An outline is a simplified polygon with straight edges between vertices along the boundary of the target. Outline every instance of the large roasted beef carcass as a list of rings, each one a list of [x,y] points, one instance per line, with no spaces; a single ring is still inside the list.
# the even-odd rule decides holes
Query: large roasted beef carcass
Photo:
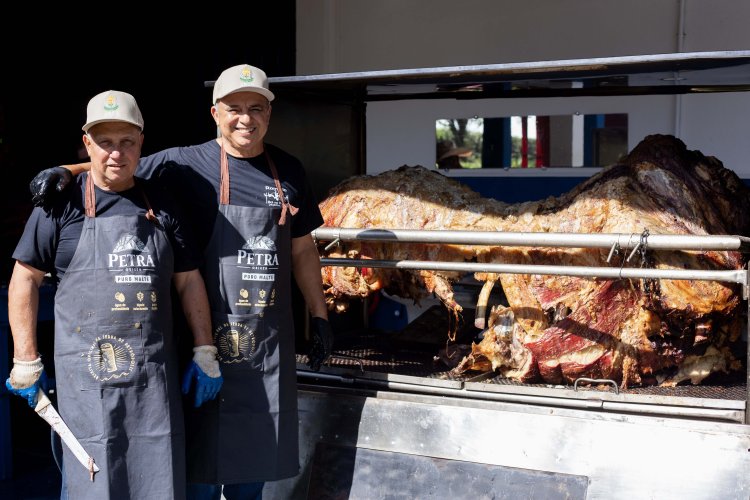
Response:
[[[580,377],[617,380],[624,387],[645,384],[671,385],[688,379],[697,384],[712,372],[728,372],[741,369],[741,334],[745,320],[740,285],[710,281],[609,279],[535,275],[476,273],[475,278],[486,282],[479,299],[488,297],[492,284],[499,280],[510,307],[493,306],[483,339],[454,370],[492,370],[525,382],[571,383]],[[378,175],[354,177],[336,186],[320,205],[327,227],[528,232],[693,234],[749,235],[750,231],[750,199],[746,185],[716,159],[688,149],[672,136],[652,135],[643,140],[628,156],[559,197],[513,205],[482,197],[458,182],[422,167],[404,167]],[[626,251],[612,258],[608,249],[409,244],[355,241],[320,250],[324,256],[363,259],[450,261],[586,266],[643,266],[664,269],[741,269],[746,264],[742,254],[732,251],[648,251],[625,265]],[[322,268],[328,307],[341,312],[352,297],[364,297],[380,289],[416,300],[432,292],[456,315],[463,309],[453,298],[452,284],[459,273],[331,266]]]

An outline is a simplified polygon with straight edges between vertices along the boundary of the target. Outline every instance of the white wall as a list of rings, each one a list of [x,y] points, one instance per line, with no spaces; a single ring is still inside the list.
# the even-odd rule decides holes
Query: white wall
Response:
[[[368,103],[367,120],[368,173],[378,173],[404,164],[430,166],[435,164],[435,120],[443,118],[467,118],[475,116],[492,117],[518,115],[558,115],[620,113],[627,112],[629,116],[629,149],[635,146],[644,136],[674,127],[674,99],[670,96],[615,96],[613,97],[525,99],[490,99],[465,101],[443,100],[388,101]],[[531,171],[535,175],[567,175],[580,176],[595,170],[575,168],[551,168],[544,171]],[[470,173],[474,175],[528,175],[529,171],[516,169],[509,171],[483,169],[475,172],[465,171],[449,171],[450,175]],[[425,144],[429,147],[414,147]]]
[[[481,64],[681,52],[750,49],[750,0],[377,0],[298,0],[297,5],[297,70],[299,75],[389,69]],[[750,178],[750,143],[747,139],[750,93],[659,97],[644,110],[644,98],[627,102],[628,107],[618,111],[630,113],[629,141],[632,148],[648,132],[671,133],[683,139],[689,147],[717,157],[743,177]],[[368,107],[367,133],[368,147],[368,173],[407,164],[434,164],[434,118],[489,115],[488,110],[510,114],[532,114],[535,106],[551,115],[548,107],[567,106],[550,99],[543,105],[530,99],[500,101],[371,103]],[[616,112],[622,101],[608,97],[609,105],[600,104],[598,97],[576,102],[575,107]]]
[[[693,94],[683,96],[680,138],[686,143],[689,149],[698,150],[704,154],[714,156],[723,162],[725,167],[730,168],[743,178],[750,178],[750,96],[746,93],[728,93],[711,95]]]

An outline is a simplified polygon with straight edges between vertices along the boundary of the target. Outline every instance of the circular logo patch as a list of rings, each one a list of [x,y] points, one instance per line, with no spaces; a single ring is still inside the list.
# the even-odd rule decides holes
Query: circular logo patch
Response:
[[[87,360],[89,372],[96,381],[105,381],[127,377],[132,373],[135,365],[135,356],[131,346],[124,339],[112,335],[106,334],[95,338],[87,353]]]
[[[221,324],[214,329],[215,344],[218,350],[218,357],[220,362],[225,363],[238,363],[248,360],[254,353],[256,349],[256,337],[254,332],[247,324],[239,322],[229,321]]]

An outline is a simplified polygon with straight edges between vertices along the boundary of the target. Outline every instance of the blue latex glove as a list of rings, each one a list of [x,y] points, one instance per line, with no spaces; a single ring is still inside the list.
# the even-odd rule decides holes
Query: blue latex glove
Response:
[[[200,407],[204,402],[209,401],[215,398],[220,390],[223,383],[223,378],[220,373],[218,361],[216,359],[216,348],[213,346],[199,346],[194,349],[194,357],[184,374],[182,384],[182,393],[186,395],[190,392],[192,386],[195,385],[194,407]]]
[[[36,408],[38,392],[40,388],[46,392],[48,388],[48,382],[46,374],[43,370],[37,380],[30,386],[23,388],[15,388],[11,382],[11,376],[6,380],[5,385],[8,391],[27,400],[28,405],[32,408]]]

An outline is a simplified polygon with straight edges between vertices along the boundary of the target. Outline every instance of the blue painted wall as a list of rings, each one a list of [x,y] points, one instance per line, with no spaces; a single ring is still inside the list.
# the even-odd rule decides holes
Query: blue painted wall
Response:
[[[494,198],[507,203],[514,203],[539,200],[551,196],[558,196],[566,192],[587,179],[587,177],[576,177],[544,178],[526,177],[522,178],[514,177],[473,177],[469,178],[455,177],[453,178],[466,185],[486,198]]]
[[[452,177],[456,180],[466,185],[484,197],[497,199],[507,203],[515,203],[540,200],[552,196],[558,196],[569,191],[589,177],[520,177]],[[750,186],[750,179],[743,179],[746,185]]]

